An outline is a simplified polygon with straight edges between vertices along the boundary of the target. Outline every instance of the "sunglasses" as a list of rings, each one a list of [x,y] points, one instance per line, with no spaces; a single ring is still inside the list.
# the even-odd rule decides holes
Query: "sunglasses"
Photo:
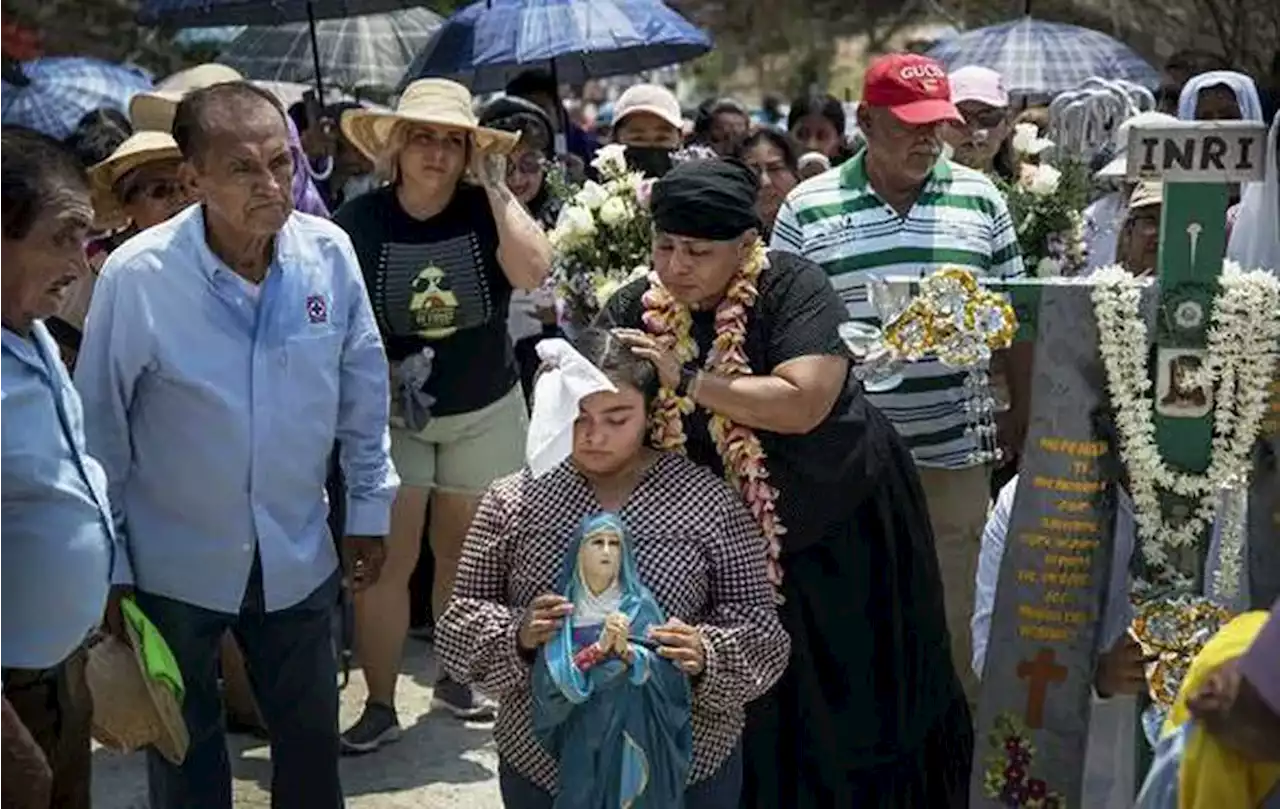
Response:
[[[530,153],[526,153],[516,160],[509,161],[506,168],[508,175],[513,174],[517,172],[525,174],[534,174],[543,171],[547,165],[547,161],[543,158],[535,154]]]
[[[124,190],[120,197],[127,205],[142,197],[155,201],[165,201],[186,193],[185,186],[177,180],[171,179],[159,179],[146,182],[137,183]]]
[[[989,108],[978,111],[962,112],[966,125],[971,128],[979,128],[990,129],[998,126],[1005,121],[1005,110],[994,108]]]

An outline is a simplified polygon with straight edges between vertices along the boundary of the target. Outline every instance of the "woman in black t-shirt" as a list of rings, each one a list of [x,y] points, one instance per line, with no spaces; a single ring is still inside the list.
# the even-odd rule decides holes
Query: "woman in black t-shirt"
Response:
[[[478,127],[467,88],[445,79],[424,79],[408,85],[394,113],[355,109],[343,115],[342,130],[350,142],[371,158],[389,185],[349,201],[334,218],[351,235],[393,370],[392,455],[402,483],[393,510],[381,580],[356,598],[356,650],[371,692],[362,718],[342,736],[344,751],[368,752],[399,735],[393,692],[409,618],[408,581],[416,563],[429,496],[431,524],[428,531],[435,559],[434,614],[441,615],[452,588],[462,542],[480,496],[492,481],[522,467],[527,416],[506,323],[512,288],[531,289],[541,284],[550,268],[551,248],[543,231],[506,186],[506,157],[519,135]],[[459,716],[473,718],[493,714],[493,706],[446,677],[436,684],[435,702]]]

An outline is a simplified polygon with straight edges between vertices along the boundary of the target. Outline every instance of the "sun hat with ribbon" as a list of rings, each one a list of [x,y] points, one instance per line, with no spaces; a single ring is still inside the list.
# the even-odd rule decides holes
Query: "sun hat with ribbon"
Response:
[[[95,216],[95,225],[100,229],[111,229],[122,226],[126,217],[114,190],[117,183],[131,172],[149,163],[182,159],[182,155],[175,140],[169,134],[159,131],[138,131],[125,140],[108,158],[90,168],[89,173]]]
[[[163,637],[130,597],[120,603],[129,644],[108,635],[90,647],[86,664],[86,678],[93,702],[92,736],[106,747],[123,752],[130,752],[151,745],[171,763],[180,764],[185,758],[189,745],[189,735],[182,713],[184,686],[179,666]]]
[[[139,93],[132,97],[129,108],[130,118],[135,131],[148,130],[170,132],[178,104],[187,93],[219,84],[245,80],[239,72],[227,66],[214,63],[206,63],[174,73],[158,83],[152,91]]]
[[[526,461],[534,478],[542,477],[571,455],[573,447],[573,426],[579,415],[579,403],[588,396],[605,391],[616,392],[617,388],[607,376],[564,339],[553,338],[540,341],[535,348],[545,368],[535,382],[533,406],[526,438]]]
[[[341,120],[341,129],[346,138],[371,160],[376,160],[387,144],[396,125],[401,122],[429,124],[466,130],[470,135],[473,146],[483,152],[508,153],[519,141],[520,133],[500,131],[480,126],[473,108],[473,100],[470,91],[462,85],[446,79],[430,78],[413,81],[405,88],[394,110],[351,109],[345,112]]]

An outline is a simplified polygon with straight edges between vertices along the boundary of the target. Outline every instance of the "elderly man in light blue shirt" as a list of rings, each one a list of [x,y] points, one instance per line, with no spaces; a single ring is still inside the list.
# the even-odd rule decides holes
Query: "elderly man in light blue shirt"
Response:
[[[75,380],[86,402],[89,446],[106,468],[117,521],[132,564],[116,566],[115,584],[136,586],[138,603],[169,641],[184,674],[191,749],[180,767],[150,753],[149,780],[152,809],[230,809],[232,798],[214,661],[222,633],[231,628],[244,651],[272,746],[273,806],[327,809],[343,805],[338,770],[336,662],[331,644],[330,615],[338,590],[338,555],[327,528],[324,486],[330,449],[338,440],[348,492],[343,554],[355,589],[377,580],[397,479],[389,457],[387,363],[351,243],[339,227],[291,209],[292,161],[284,115],[272,97],[246,83],[234,82],[192,92],[178,105],[173,132],[202,203],[118,247],[102,269],[86,324]]]
[[[16,716],[29,733],[4,732],[4,807],[36,805],[89,809],[91,707],[84,679],[84,642],[102,619],[112,563],[124,557],[115,551],[105,477],[100,466],[86,453],[82,407],[55,344],[41,319],[56,313],[74,283],[88,273],[83,244],[93,219],[87,178],[75,157],[53,139],[26,130],[5,127],[2,134],[3,192],[3,274],[0,278],[0,398],[3,422],[0,494],[2,501],[3,568],[0,651],[7,722]]]

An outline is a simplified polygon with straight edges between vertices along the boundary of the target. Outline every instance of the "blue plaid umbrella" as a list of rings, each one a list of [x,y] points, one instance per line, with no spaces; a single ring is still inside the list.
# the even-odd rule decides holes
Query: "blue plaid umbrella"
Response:
[[[509,80],[525,70],[540,68],[553,72],[559,81],[578,85],[590,78],[635,73],[692,59],[712,49],[708,34],[657,0],[481,0],[454,14],[410,66],[401,84],[423,77],[443,77],[457,80],[478,93],[502,90]]]
[[[24,63],[20,68],[28,83],[20,86],[5,82],[0,97],[3,123],[21,125],[60,139],[69,136],[85,114],[101,108],[112,108],[125,112],[133,94],[153,88],[150,75],[137,68],[82,57],[47,57]]]
[[[1001,73],[1011,94],[1018,96],[1045,96],[1075,88],[1084,80],[1094,76],[1106,79],[1121,79],[1152,88],[1159,86],[1160,75],[1140,56],[1126,45],[1100,32],[1072,25],[1044,22],[1027,17],[1020,20],[969,31],[943,41],[933,47],[927,54],[951,70],[970,65],[987,67]]]

